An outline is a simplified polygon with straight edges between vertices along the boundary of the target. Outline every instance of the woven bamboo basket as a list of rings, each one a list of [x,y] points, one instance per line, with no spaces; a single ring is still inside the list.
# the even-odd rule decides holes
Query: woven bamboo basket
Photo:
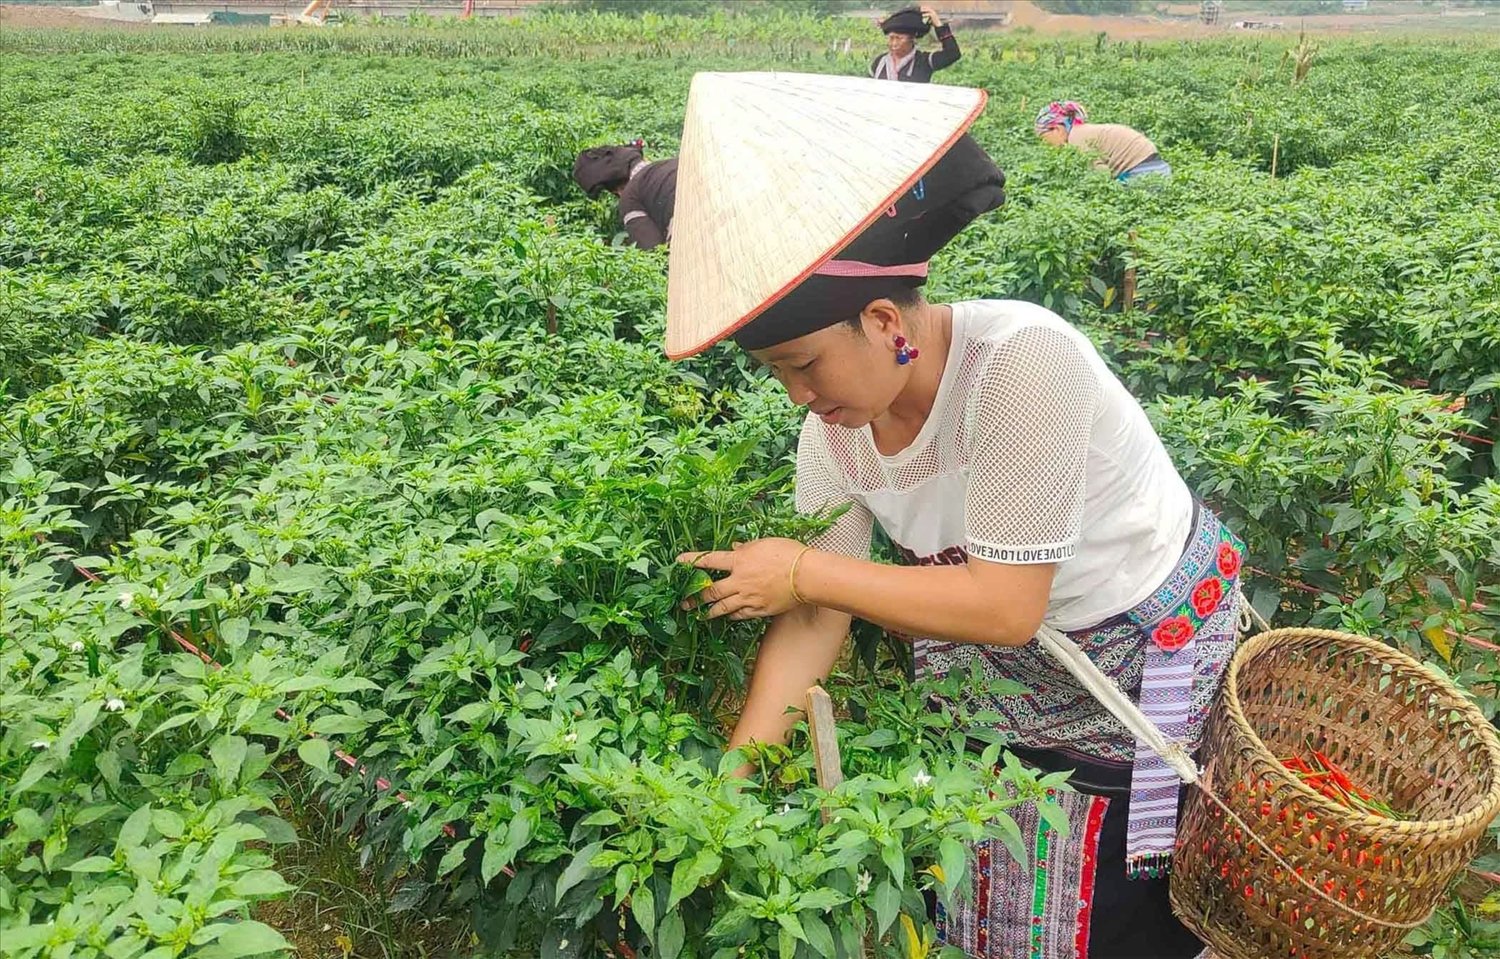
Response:
[[[1219,706],[1212,713],[1203,743],[1206,788],[1223,801],[1224,809],[1199,790],[1190,790],[1174,862],[1171,902],[1178,917],[1224,959],[1375,959],[1393,952],[1410,928],[1420,925],[1445,896],[1451,881],[1470,864],[1488,824],[1500,813],[1500,738],[1475,707],[1450,684],[1411,658],[1363,636],[1312,629],[1277,629],[1256,636],[1239,649],[1230,666]],[[1357,810],[1317,793],[1284,766],[1280,757],[1307,755],[1309,744],[1341,767],[1353,782],[1397,811],[1398,820]]]

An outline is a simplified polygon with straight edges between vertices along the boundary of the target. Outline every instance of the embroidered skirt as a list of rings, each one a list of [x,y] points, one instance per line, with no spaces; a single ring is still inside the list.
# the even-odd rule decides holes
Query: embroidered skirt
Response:
[[[1017,806],[1012,812],[1025,840],[1028,861],[1017,862],[1001,841],[981,843],[970,862],[972,901],[956,900],[951,912],[934,905],[939,941],[978,959],[1194,959],[1204,945],[1173,916],[1168,897],[1169,877],[1127,879],[1125,856],[1129,801],[1129,767],[1090,764],[1075,757],[1018,750],[1018,757],[1041,768],[1074,769],[1073,791],[1054,795],[1070,825],[1066,836],[1049,827],[1034,805]]]
[[[1074,768],[1073,791],[1055,795],[1071,826],[1066,837],[1049,828],[1034,808],[1019,807],[1015,815],[1028,844],[1027,862],[1017,863],[999,841],[980,845],[973,868],[974,899],[938,916],[943,941],[981,959],[1024,956],[1039,959],[1191,959],[1203,946],[1170,914],[1166,869],[1174,845],[1181,788],[1170,768],[1119,724],[1072,677],[1033,643],[1011,649],[919,642],[916,656],[919,669],[938,674],[979,661],[985,673],[1025,683],[1032,692],[982,704],[1003,717],[999,730],[1011,737],[1017,758],[1048,772]],[[1236,643],[1238,584],[1244,545],[1208,510],[1199,508],[1177,567],[1147,600],[1102,624],[1068,634],[1167,735],[1194,749]]]

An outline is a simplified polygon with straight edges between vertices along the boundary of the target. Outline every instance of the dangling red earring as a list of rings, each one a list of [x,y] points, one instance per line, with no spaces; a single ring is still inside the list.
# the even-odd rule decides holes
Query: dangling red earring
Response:
[[[904,336],[899,335],[895,337],[894,344],[896,348],[896,362],[900,365],[905,365],[918,358],[920,354],[917,348],[908,346],[908,342]]]

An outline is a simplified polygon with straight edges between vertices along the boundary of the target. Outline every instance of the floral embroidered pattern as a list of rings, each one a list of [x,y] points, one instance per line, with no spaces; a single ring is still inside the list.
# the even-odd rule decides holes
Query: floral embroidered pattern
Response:
[[[1240,551],[1229,541],[1220,542],[1217,555],[1217,564],[1219,572],[1226,579],[1233,579],[1240,571],[1242,559]]]
[[[1242,545],[1227,529],[1221,527],[1215,554],[1215,561],[1172,614],[1162,620],[1151,632],[1152,641],[1163,652],[1174,653],[1186,647],[1217,609],[1233,586],[1242,564]]]
[[[1206,618],[1213,613],[1218,606],[1223,597],[1224,593],[1222,582],[1217,578],[1203,580],[1193,592],[1191,600],[1194,610],[1201,618]]]
[[[1157,646],[1168,652],[1174,652],[1183,648],[1194,636],[1194,625],[1188,617],[1179,615],[1163,622],[1153,631],[1152,637]]]

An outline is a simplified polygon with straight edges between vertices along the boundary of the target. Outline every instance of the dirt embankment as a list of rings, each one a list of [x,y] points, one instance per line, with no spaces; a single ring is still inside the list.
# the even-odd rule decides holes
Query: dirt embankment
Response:
[[[7,29],[36,28],[113,29],[139,29],[150,27],[150,23],[102,19],[82,12],[92,8],[4,4],[0,4],[0,31]]]

